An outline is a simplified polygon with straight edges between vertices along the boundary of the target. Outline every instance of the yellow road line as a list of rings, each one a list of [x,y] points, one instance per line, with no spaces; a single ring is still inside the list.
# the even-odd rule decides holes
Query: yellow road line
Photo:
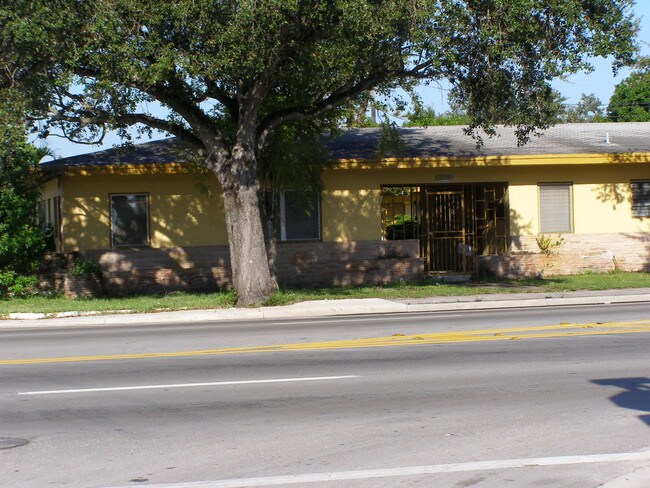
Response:
[[[125,360],[130,359],[167,358],[220,355],[326,350],[405,346],[412,345],[507,341],[514,340],[620,334],[639,333],[650,333],[650,320],[611,323],[562,324],[543,326],[533,326],[514,328],[503,328],[409,335],[396,334],[392,336],[319,342],[284,344],[180,351],[83,356],[15,359],[0,360],[0,365],[15,365]]]

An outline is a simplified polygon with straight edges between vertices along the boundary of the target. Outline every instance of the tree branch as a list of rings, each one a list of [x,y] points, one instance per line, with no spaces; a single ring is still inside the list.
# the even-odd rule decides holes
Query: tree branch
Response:
[[[163,130],[171,133],[194,146],[202,148],[210,148],[214,153],[223,154],[228,152],[223,137],[214,123],[193,101],[197,99],[192,90],[185,82],[174,75],[170,75],[166,84],[159,83],[147,86],[143,86],[132,80],[121,80],[120,85],[133,88],[147,94],[170,108],[184,119],[196,134],[192,133],[180,124],[176,124],[144,114],[126,114],[114,117],[116,121],[123,121],[130,125],[141,123],[155,129]],[[100,73],[90,67],[84,66],[75,66],[74,71],[79,76],[97,79]],[[103,115],[94,119],[90,123],[101,124],[107,121]]]
[[[206,95],[216,100],[224,106],[232,116],[236,117],[238,113],[238,107],[235,98],[230,95],[226,90],[218,86],[214,81],[205,79],[204,82],[207,86]]]
[[[308,106],[298,106],[276,111],[265,118],[258,126],[256,147],[258,151],[262,150],[270,133],[282,124],[290,121],[307,119],[321,115],[362,93],[367,91],[388,80],[401,80],[411,78],[427,78],[434,77],[437,73],[430,73],[426,71],[433,66],[433,62],[429,60],[418,64],[409,69],[404,69],[404,66],[397,70],[384,72],[339,89],[324,98],[318,103]]]
[[[139,123],[155,129],[167,132],[178,138],[183,142],[192,146],[198,149],[204,149],[204,145],[201,140],[180,124],[173,123],[169,121],[161,119],[142,113],[111,116],[108,112],[100,111],[93,113],[88,112],[87,115],[70,116],[56,109],[51,109],[52,115],[57,120],[82,126],[92,125],[101,126],[105,134],[104,125],[112,120],[119,124],[125,124],[131,126]],[[68,135],[64,129],[64,137],[70,140],[74,140]],[[94,145],[101,140],[89,143]]]

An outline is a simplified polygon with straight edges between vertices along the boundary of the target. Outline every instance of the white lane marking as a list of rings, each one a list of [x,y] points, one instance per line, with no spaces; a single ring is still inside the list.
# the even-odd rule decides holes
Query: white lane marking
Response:
[[[18,392],[17,395],[39,395],[58,394],[81,393],[122,391],[156,389],[184,388],[191,387],[220,386],[257,384],[276,383],[335,380],[359,378],[359,375],[348,375],[346,376],[301,377],[295,378],[287,378],[256,380],[230,381],[196,383],[174,384],[149,385],[127,386],[75,389],[36,391]]]
[[[239,488],[261,486],[269,486],[334,481],[342,481],[403,476],[414,476],[434,474],[533,467],[632,461],[643,461],[650,460],[650,450],[641,452],[604,454],[499,460],[462,463],[419,466],[396,468],[318,473],[279,476],[220,480],[146,485],[156,488]],[[128,486],[116,486],[110,488],[132,488],[132,484]]]

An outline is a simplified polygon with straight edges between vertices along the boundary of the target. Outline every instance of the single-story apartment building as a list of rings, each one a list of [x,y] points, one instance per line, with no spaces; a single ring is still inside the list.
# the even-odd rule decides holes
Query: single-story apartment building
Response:
[[[613,270],[650,270],[650,123],[558,124],[520,146],[511,128],[500,128],[496,137],[485,138],[481,147],[458,126],[399,129],[402,143],[394,155],[377,155],[381,131],[376,128],[349,129],[327,144],[333,163],[323,174],[324,189],[308,211],[289,192],[280,195],[278,237],[277,277],[282,285],[340,285],[417,279],[430,274],[444,279],[470,275],[511,277]],[[107,290],[112,293],[182,289],[213,289],[229,285],[228,245],[222,199],[216,178],[201,176],[181,158],[174,138],[140,144],[128,150],[119,148],[45,162],[41,166],[48,176],[40,208],[42,219],[52,225],[58,253],[79,253],[100,265]]]

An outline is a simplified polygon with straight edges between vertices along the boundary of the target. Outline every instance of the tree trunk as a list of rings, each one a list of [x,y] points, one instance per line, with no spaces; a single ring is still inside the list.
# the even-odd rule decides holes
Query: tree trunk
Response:
[[[229,239],[230,257],[234,287],[237,294],[237,306],[248,306],[261,304],[273,291],[277,290],[277,285],[270,275],[262,225],[257,190],[256,186],[248,186],[235,189],[224,189],[224,205]]]
[[[271,191],[261,193],[262,204],[261,207],[261,213],[263,221],[263,228],[265,235],[265,242],[270,274],[273,280],[277,282],[277,249],[276,226],[277,216],[276,193]]]

